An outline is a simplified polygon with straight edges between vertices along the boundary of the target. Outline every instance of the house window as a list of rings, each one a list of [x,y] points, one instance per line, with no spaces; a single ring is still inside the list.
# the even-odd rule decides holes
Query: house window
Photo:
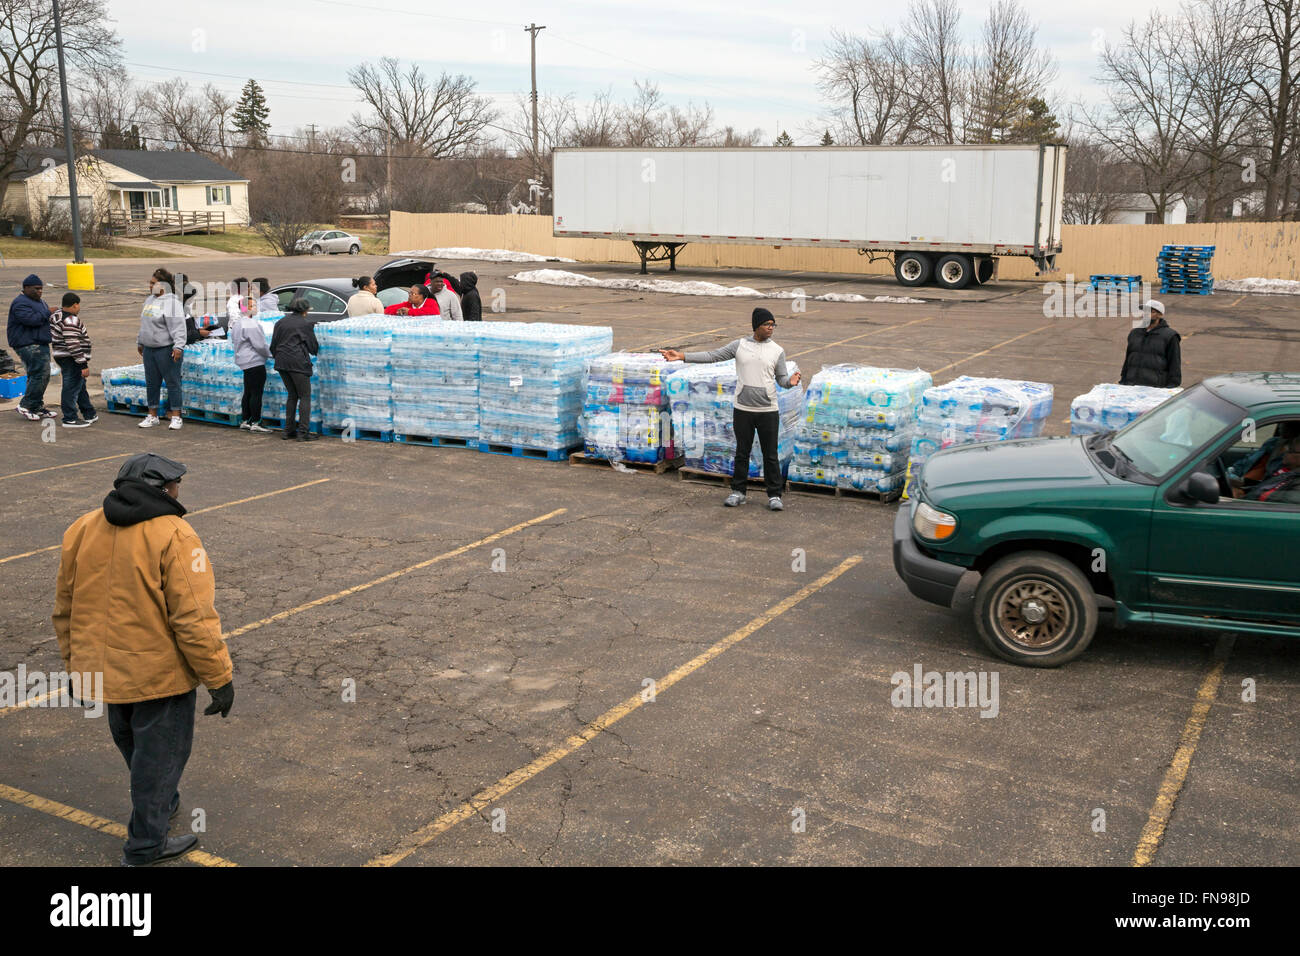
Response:
[[[167,187],[164,187],[161,192],[161,204],[163,209],[172,209],[171,196],[171,189]]]
[[[1145,224],[1160,224],[1160,220],[1155,212],[1147,212],[1145,215]]]
[[[209,205],[229,205],[231,201],[230,196],[230,186],[207,186],[208,202]]]

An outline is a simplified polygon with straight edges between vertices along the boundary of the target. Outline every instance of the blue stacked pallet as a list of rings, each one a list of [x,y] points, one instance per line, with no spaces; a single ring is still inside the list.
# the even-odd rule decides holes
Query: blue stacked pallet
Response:
[[[1161,282],[1160,293],[1165,294],[1192,294],[1207,295],[1213,292],[1213,278],[1211,267],[1215,246],[1165,245],[1158,256],[1157,272]]]
[[[1141,292],[1142,275],[1095,274],[1090,276],[1090,283],[1095,292],[1106,293],[1114,292],[1125,293]]]

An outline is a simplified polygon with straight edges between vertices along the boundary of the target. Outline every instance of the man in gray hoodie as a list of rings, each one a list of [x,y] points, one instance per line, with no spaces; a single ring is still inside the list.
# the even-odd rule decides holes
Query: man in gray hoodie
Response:
[[[670,349],[659,350],[666,360],[702,363],[718,362],[735,359],[737,384],[733,405],[733,426],[736,448],[730,494],[723,503],[730,508],[745,504],[750,458],[755,430],[758,434],[764,461],[763,475],[771,511],[783,510],[782,494],[784,481],[780,468],[778,445],[780,419],[776,385],[789,388],[800,384],[800,372],[788,374],[784,349],[771,340],[777,323],[770,311],[762,307],[753,309],[751,320],[754,334],[710,351],[686,352]]]

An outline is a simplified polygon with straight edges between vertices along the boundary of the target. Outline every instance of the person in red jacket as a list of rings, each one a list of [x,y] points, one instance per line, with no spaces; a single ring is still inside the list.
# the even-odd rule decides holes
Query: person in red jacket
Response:
[[[416,285],[411,287],[407,303],[397,303],[384,309],[385,314],[403,316],[423,316],[440,315],[440,310],[428,287]]]

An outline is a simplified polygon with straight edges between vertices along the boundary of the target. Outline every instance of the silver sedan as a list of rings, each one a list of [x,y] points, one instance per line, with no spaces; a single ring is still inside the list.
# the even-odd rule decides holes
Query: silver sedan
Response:
[[[306,233],[296,244],[297,251],[314,255],[340,253],[356,255],[361,251],[362,240],[358,237],[340,230],[317,230]]]

